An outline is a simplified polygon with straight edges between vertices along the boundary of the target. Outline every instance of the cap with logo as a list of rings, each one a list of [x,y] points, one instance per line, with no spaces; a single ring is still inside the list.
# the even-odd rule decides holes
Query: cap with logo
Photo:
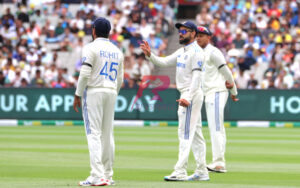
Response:
[[[202,26],[198,26],[197,28],[197,32],[200,33],[205,34],[211,36],[212,34],[212,32],[206,27]]]
[[[180,27],[185,27],[197,32],[197,27],[194,23],[190,21],[185,21],[187,22],[180,23],[176,23],[175,26],[178,30]]]

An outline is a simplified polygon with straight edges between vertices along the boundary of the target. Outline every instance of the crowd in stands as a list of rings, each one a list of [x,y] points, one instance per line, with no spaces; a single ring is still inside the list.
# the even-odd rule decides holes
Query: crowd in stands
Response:
[[[201,4],[201,10],[196,17],[196,24],[201,25],[208,26],[213,33],[213,43],[224,52],[228,64],[234,75],[238,88],[245,89],[290,89],[295,88],[300,89],[300,0],[238,0],[213,0],[211,1],[203,1]]]
[[[45,5],[39,1],[32,1],[19,1],[15,9],[7,8],[0,13],[0,87],[47,87],[58,88],[75,87],[78,79],[81,62],[80,57],[74,62],[73,71],[67,65],[68,59],[58,59],[60,52],[72,52],[80,55],[87,36],[91,42],[92,25],[93,21],[100,16],[108,18],[112,25],[110,40],[123,50],[125,58],[125,77],[124,88],[137,88],[139,82],[144,75],[152,75],[154,67],[145,57],[139,47],[142,40],[148,41],[154,53],[164,56],[168,45],[168,38],[174,28],[175,10],[174,1],[166,0],[149,1],[145,0],[118,0],[114,1],[96,0],[91,3],[87,0],[83,0],[81,4],[72,9],[72,4],[65,4],[58,0],[49,0]],[[238,88],[243,89],[283,89],[300,88],[300,0],[212,0],[200,2],[201,9],[195,19],[196,24],[209,27],[213,34],[212,40],[213,44],[222,50],[226,58],[228,64],[234,75]],[[57,44],[56,48],[48,49],[48,44]]]
[[[172,31],[173,21],[175,17],[174,6],[167,0],[159,0],[152,2],[145,0],[132,0],[106,1],[98,0],[92,4],[87,0],[83,0],[81,4],[75,6],[76,10],[74,12],[74,5],[62,3],[60,0],[49,0],[47,4],[40,1],[19,1],[14,11],[11,7],[5,8],[5,11],[0,13],[0,87],[40,87],[63,88],[76,86],[77,81],[81,64],[80,57],[73,67],[73,74],[68,73],[68,59],[59,59],[58,57],[60,52],[75,52],[75,54],[80,54],[86,37],[92,40],[92,24],[95,19],[100,16],[105,17],[110,20],[112,27],[110,39],[113,43],[121,48],[125,55],[125,81],[123,87],[128,88],[137,88],[139,82],[144,75],[151,75],[154,67],[150,62],[146,61],[145,57],[139,47],[142,40],[147,40],[155,53],[160,55],[164,55],[168,42],[168,37]],[[50,44],[57,44],[57,48],[51,49],[46,48]]]

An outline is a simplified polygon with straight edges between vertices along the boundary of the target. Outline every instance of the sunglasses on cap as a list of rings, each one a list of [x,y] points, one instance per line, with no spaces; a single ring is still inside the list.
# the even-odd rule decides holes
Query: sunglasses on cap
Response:
[[[185,35],[187,32],[191,32],[191,30],[181,29],[183,30],[178,30],[178,33]]]

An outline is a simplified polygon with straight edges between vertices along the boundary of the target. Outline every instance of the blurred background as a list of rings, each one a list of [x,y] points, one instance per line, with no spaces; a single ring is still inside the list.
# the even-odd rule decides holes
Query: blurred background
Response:
[[[142,0],[119,0],[113,1],[99,0],[0,0],[0,119],[29,120],[47,120],[51,119],[66,120],[81,120],[81,114],[75,114],[72,109],[73,95],[78,79],[81,62],[81,55],[82,47],[92,40],[91,33],[91,27],[94,20],[100,16],[108,18],[112,25],[110,40],[122,50],[125,56],[125,66],[124,83],[116,105],[116,119],[149,120],[176,120],[177,106],[175,100],[180,96],[176,90],[175,75],[175,67],[161,68],[155,66],[150,62],[146,60],[139,47],[142,40],[147,40],[155,54],[165,56],[170,54],[180,47],[178,40],[178,34],[173,25],[177,22],[191,20],[198,25],[209,27],[213,34],[212,44],[221,49],[232,72],[239,90],[240,102],[234,104],[229,101],[225,111],[225,119],[229,121],[247,120],[268,121],[268,126],[272,125],[269,121],[293,122],[292,126],[296,126],[300,120],[300,17],[300,1],[296,0],[214,0],[210,1],[194,0],[158,0],[154,1]],[[162,101],[152,100],[153,94],[152,89],[159,86],[161,80],[154,81],[137,102],[133,102],[142,79],[145,75],[167,75],[170,79],[170,88],[160,92]],[[205,121],[205,112],[203,116]]]

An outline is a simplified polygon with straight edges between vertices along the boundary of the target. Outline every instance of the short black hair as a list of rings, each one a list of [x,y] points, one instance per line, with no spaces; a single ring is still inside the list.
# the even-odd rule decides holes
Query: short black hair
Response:
[[[94,28],[96,36],[98,37],[107,38],[109,37],[109,33],[106,34],[96,30],[96,28]]]

